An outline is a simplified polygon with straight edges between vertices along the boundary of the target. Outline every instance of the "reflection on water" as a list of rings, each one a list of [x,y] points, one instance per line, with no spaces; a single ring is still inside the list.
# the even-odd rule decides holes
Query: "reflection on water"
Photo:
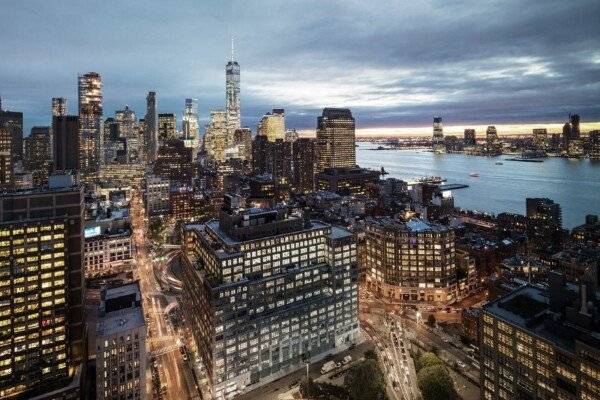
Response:
[[[390,174],[385,176],[407,179],[423,176],[441,176],[447,179],[447,183],[465,183],[471,187],[453,191],[456,206],[471,209],[496,213],[505,211],[525,214],[525,197],[548,197],[559,203],[562,207],[564,227],[571,228],[583,223],[586,214],[600,214],[600,162],[587,160],[573,160],[557,158],[548,158],[542,163],[517,162],[505,160],[511,156],[489,157],[470,156],[459,154],[434,154],[425,150],[385,150],[379,151],[369,150],[378,146],[361,141],[357,149],[357,161],[360,166],[375,169],[383,167]],[[480,177],[470,177],[469,173],[477,173]],[[499,160],[504,165],[496,165]]]

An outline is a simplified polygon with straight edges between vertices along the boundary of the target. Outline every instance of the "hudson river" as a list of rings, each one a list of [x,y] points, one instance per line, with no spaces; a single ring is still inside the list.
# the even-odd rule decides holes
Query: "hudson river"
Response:
[[[561,204],[564,228],[572,228],[583,223],[586,214],[600,214],[600,161],[591,161],[587,159],[575,160],[556,158],[546,158],[542,163],[506,161],[513,156],[488,157],[470,156],[459,154],[436,154],[423,150],[369,150],[377,147],[378,143],[359,142],[357,149],[357,163],[362,167],[377,169],[384,167],[389,174],[383,178],[393,177],[405,180],[426,176],[438,176],[447,179],[447,183],[465,183],[469,188],[454,190],[455,206],[497,214],[504,211],[525,214],[525,197],[547,197]],[[470,177],[469,173],[477,173],[480,177]],[[500,161],[504,165],[496,165]]]

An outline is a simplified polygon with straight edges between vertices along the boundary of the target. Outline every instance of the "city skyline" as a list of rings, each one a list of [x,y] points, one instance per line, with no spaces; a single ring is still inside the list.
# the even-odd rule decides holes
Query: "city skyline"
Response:
[[[255,128],[262,114],[273,108],[285,108],[289,127],[314,130],[316,116],[323,107],[351,107],[356,118],[359,137],[361,129],[430,126],[431,115],[441,115],[447,125],[526,123],[561,123],[570,112],[580,114],[583,122],[599,120],[600,53],[594,50],[600,33],[592,19],[599,6],[588,0],[569,3],[519,5],[518,15],[514,15],[516,3],[472,7],[463,4],[441,5],[433,1],[425,5],[387,4],[377,7],[343,3],[319,4],[321,13],[310,13],[311,3],[278,5],[265,2],[251,7],[241,4],[182,4],[172,10],[156,3],[131,3],[107,9],[90,3],[79,5],[87,23],[74,22],[77,39],[64,37],[71,34],[44,23],[41,18],[61,21],[70,16],[68,1],[59,6],[33,2],[30,7],[7,10],[7,22],[1,29],[7,40],[0,44],[0,51],[13,61],[0,66],[1,92],[5,109],[23,111],[26,135],[32,126],[49,124],[51,98],[66,97],[74,114],[76,83],[74,77],[87,71],[97,71],[103,78],[104,107],[109,113],[128,104],[140,115],[145,107],[144,98],[149,89],[157,92],[159,112],[179,112],[184,98],[197,98],[201,126],[207,122],[210,110],[223,107],[222,65],[228,60],[229,40],[235,35],[236,55],[242,69],[242,125]],[[118,18],[106,26],[111,14],[125,15],[143,13],[135,22],[121,23]],[[172,30],[186,36],[204,38],[194,43],[172,41]],[[556,30],[566,15],[581,22],[567,30]],[[181,25],[179,21],[192,15],[198,23]],[[337,16],[326,25],[324,19],[332,15]],[[476,21],[485,19],[493,21],[485,25]],[[167,59],[162,56],[166,50],[173,56]],[[39,63],[23,59],[35,56]]]

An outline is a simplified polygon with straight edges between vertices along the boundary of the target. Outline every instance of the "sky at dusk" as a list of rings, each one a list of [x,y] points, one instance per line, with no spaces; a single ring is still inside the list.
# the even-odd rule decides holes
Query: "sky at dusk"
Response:
[[[394,128],[401,133],[408,127],[430,127],[432,115],[441,115],[450,126],[533,123],[539,125],[564,122],[569,112],[580,113],[583,122],[600,121],[600,0],[488,1],[474,0],[388,1],[175,1],[130,0],[126,1],[24,0],[16,2],[3,2],[0,29],[0,91],[4,109],[23,111],[27,131],[32,125],[49,125],[51,97],[68,97],[70,113],[77,113],[77,74],[92,71],[102,74],[104,85],[104,117],[129,104],[141,119],[145,111],[146,91],[157,90],[159,111],[181,114],[186,96],[198,99],[201,127],[205,124],[210,110],[224,107],[224,64],[228,61],[231,35],[235,37],[235,55],[241,66],[242,123],[254,129],[261,115],[273,108],[285,107],[288,127],[304,131],[313,129],[321,109],[327,106],[350,107],[357,120],[357,127],[365,132]]]

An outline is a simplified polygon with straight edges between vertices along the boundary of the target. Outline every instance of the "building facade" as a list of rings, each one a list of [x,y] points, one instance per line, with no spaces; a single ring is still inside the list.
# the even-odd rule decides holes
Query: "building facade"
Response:
[[[229,398],[278,378],[304,366],[302,360],[340,351],[358,339],[356,246],[353,235],[347,231],[291,214],[285,209],[242,210],[226,199],[226,206],[219,219],[196,225],[187,225],[184,231],[185,255],[183,301],[186,318],[194,335],[201,361],[206,369],[215,398]]]
[[[318,117],[316,138],[317,162],[317,171],[320,172],[327,168],[346,167],[356,167],[355,130],[355,121],[349,109],[331,108],[324,108],[322,115]]]
[[[82,371],[82,364],[86,359],[86,331],[83,313],[83,286],[82,261],[83,239],[82,231],[83,215],[83,191],[79,186],[56,187],[51,183],[50,188],[42,189],[19,190],[5,193],[0,197],[0,397],[4,399],[19,398],[30,398],[54,391],[61,396],[78,398],[79,388],[77,384]]]
[[[520,287],[484,306],[479,320],[480,398],[486,400],[507,399],[572,399],[591,400],[600,398],[600,329],[597,317],[599,301],[586,287],[567,284],[561,274],[551,273],[548,288],[529,284]]]
[[[285,114],[283,109],[273,109],[272,112],[266,113],[261,119],[257,127],[257,135],[262,135],[266,136],[269,141],[273,142],[278,139],[285,140],[286,136],[285,121]]]
[[[102,123],[103,107],[102,82],[101,77],[98,73],[90,72],[78,77],[79,132],[79,171],[85,174],[93,173],[98,171],[103,161],[103,142],[101,121]]]
[[[68,113],[68,108],[67,99],[63,97],[59,97],[57,98],[52,98],[52,104],[51,102],[52,112],[52,116],[55,117],[62,116],[66,116]]]
[[[91,227],[86,229],[84,248],[84,269],[86,279],[121,273],[130,269],[133,261],[131,229],[105,230],[100,227],[97,231]]]
[[[129,284],[102,290],[98,321],[96,329],[96,398],[100,400],[118,399],[137,400],[146,400],[146,329],[142,304],[142,296],[138,281]]]
[[[147,151],[146,160],[150,163],[156,159],[158,148],[158,124],[156,92],[150,90],[146,97],[146,113],[144,118],[145,124],[145,142]]]
[[[365,253],[363,269],[365,273],[366,282],[369,289],[385,297],[393,300],[405,302],[425,302],[441,304],[453,303],[457,297],[457,281],[455,247],[455,232],[450,228],[416,219],[404,222],[384,218],[368,221],[366,228],[364,248]]]
[[[79,119],[77,116],[58,116],[53,118],[53,126],[52,130],[53,138],[53,170],[58,171],[72,170],[77,171],[79,167],[80,151]]]
[[[231,58],[225,67],[226,73],[226,129],[228,134],[228,138],[230,138],[235,130],[241,128],[241,118],[240,95],[240,66],[236,60],[235,62],[232,45]]]
[[[314,191],[315,187],[315,175],[316,159],[315,140],[310,138],[300,138],[293,142],[292,147],[293,187],[298,193],[310,193]]]
[[[170,180],[159,176],[149,175],[146,178],[146,189],[145,193],[146,211],[149,217],[168,214],[170,210]]]

